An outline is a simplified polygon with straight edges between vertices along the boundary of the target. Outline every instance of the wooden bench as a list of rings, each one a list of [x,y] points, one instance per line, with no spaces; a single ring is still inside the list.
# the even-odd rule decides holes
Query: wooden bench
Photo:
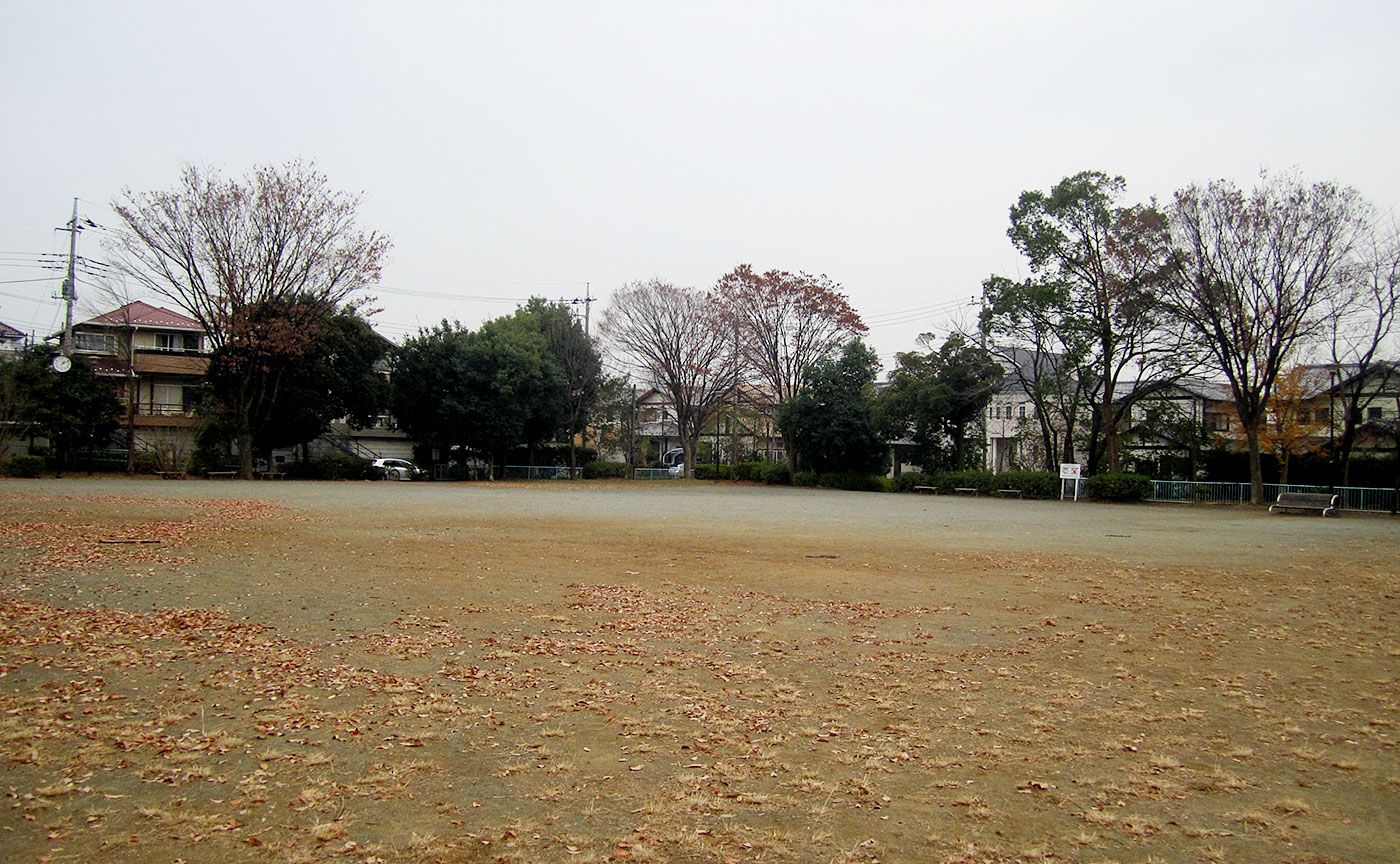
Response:
[[[957,487],[953,490],[959,494],[969,494],[975,497],[979,494],[979,490],[974,487]]]
[[[1279,494],[1276,502],[1269,507],[1269,512],[1292,511],[1301,511],[1310,512],[1319,511],[1323,517],[1335,514],[1339,501],[1339,496],[1329,493],[1308,493],[1284,492]]]
[[[283,479],[285,476],[285,472],[275,471],[263,471],[256,474],[260,479],[271,480]]]
[[[999,489],[994,493],[1000,497],[1014,497],[1019,499],[1023,497],[1023,490],[1019,489]]]
[[[935,486],[917,485],[912,488],[917,493],[939,494],[939,488]]]
[[[238,472],[234,471],[210,471],[206,473],[209,479],[213,479],[222,477],[225,478],[232,478],[236,476]]]
[[[183,479],[187,476],[184,471],[156,471],[157,475],[162,479]]]

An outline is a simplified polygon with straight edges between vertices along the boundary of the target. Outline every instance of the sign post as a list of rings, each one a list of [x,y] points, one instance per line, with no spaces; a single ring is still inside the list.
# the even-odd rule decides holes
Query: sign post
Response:
[[[1060,499],[1062,502],[1064,498],[1064,485],[1067,480],[1072,481],[1074,485],[1073,500],[1077,502],[1079,483],[1082,472],[1081,466],[1076,463],[1060,463],[1061,494]]]

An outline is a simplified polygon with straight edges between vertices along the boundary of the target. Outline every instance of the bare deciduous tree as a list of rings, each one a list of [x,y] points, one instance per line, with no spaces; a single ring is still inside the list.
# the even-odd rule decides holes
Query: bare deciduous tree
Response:
[[[243,476],[251,477],[256,416],[276,399],[276,377],[258,373],[267,366],[299,355],[321,321],[358,290],[376,282],[390,241],[379,233],[361,231],[355,224],[360,198],[330,189],[326,178],[309,164],[297,161],[281,166],[258,166],[243,180],[221,178],[217,171],[186,167],[175,190],[138,193],[127,190],[114,206],[124,223],[113,246],[120,269],[141,285],[176,304],[202,325],[235,384],[219,396],[235,428]]]
[[[1325,182],[1306,185],[1294,175],[1266,176],[1247,194],[1228,181],[1216,181],[1204,186],[1192,185],[1176,193],[1171,214],[1177,269],[1163,291],[1163,301],[1178,322],[1200,341],[1214,365],[1229,381],[1236,411],[1246,430],[1253,503],[1264,503],[1259,435],[1278,376],[1296,348],[1323,334],[1325,316],[1346,290],[1347,266],[1366,222],[1366,206],[1355,189]]]
[[[1362,415],[1373,400],[1398,373],[1394,362],[1382,359],[1381,354],[1389,344],[1400,308],[1400,232],[1392,225],[1385,229],[1369,232],[1359,245],[1357,259],[1351,270],[1347,290],[1332,298],[1332,308],[1326,318],[1329,326],[1329,343],[1338,407],[1342,416],[1341,438],[1335,444],[1340,476],[1335,480],[1340,485],[1348,485],[1351,456]]]
[[[817,362],[835,357],[845,344],[866,334],[867,328],[838,285],[824,275],[794,274],[774,269],[758,275],[745,263],[719,279],[713,293],[731,320],[735,348],[744,363],[771,392],[779,407],[798,395],[806,386],[808,370]],[[795,469],[795,453],[786,431],[782,433],[790,467]]]
[[[627,284],[613,294],[599,327],[614,351],[632,359],[672,401],[685,460],[687,478],[693,476],[699,435],[704,423],[720,409],[735,386],[737,377],[731,338],[713,302],[704,292],[654,279]]]

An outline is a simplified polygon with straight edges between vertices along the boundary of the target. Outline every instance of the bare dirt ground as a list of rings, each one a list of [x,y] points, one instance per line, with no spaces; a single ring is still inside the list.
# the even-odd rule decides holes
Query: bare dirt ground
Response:
[[[1400,847],[1400,576],[1400,523],[1391,518],[1270,516],[1256,509],[1069,504],[685,484],[478,484],[174,482],[79,478],[0,483],[0,861],[665,862],[1393,862]]]

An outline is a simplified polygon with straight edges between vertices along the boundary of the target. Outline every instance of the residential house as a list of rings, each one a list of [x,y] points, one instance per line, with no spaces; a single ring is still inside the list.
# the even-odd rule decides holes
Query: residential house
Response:
[[[18,353],[23,347],[27,338],[27,334],[20,330],[3,322],[0,322],[0,353]]]
[[[111,379],[130,416],[114,436],[114,445],[121,450],[129,446],[139,452],[155,452],[159,461],[171,470],[182,470],[192,454],[201,419],[195,415],[209,363],[209,338],[197,321],[181,313],[136,300],[114,310],[73,325],[74,355],[87,357],[98,374]],[[412,458],[412,445],[386,415],[368,429],[353,429],[343,422],[332,422],[330,431],[307,448],[313,457],[335,450],[368,459],[385,457]],[[295,451],[290,448],[274,452],[274,462],[295,459]]]
[[[771,395],[761,388],[746,385],[740,387],[716,412],[706,424],[700,435],[700,445],[711,444],[710,453],[718,452],[724,462],[757,460],[781,462],[787,459],[777,424],[777,405]],[[647,464],[660,460],[667,451],[681,446],[675,409],[670,396],[654,387],[639,393],[636,400],[636,435],[635,458],[638,464]],[[613,454],[625,461],[628,454]]]

